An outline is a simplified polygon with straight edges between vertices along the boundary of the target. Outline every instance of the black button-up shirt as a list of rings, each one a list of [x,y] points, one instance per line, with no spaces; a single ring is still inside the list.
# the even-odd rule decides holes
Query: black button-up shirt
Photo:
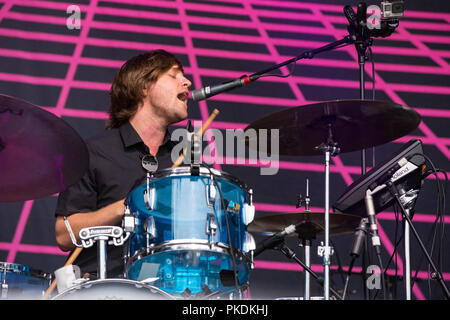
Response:
[[[81,212],[92,212],[125,198],[136,187],[145,181],[146,172],[141,165],[141,160],[144,155],[149,154],[149,150],[131,124],[128,122],[118,128],[106,130],[98,136],[86,142],[89,152],[89,168],[80,181],[70,187],[59,195],[55,214],[65,216]],[[123,273],[123,248],[112,245],[107,245],[107,263],[108,277],[117,277]],[[93,247],[83,250],[75,262],[81,269],[82,273],[89,273],[95,275],[97,271],[97,247],[96,243]],[[165,137],[156,157],[159,165],[158,170],[172,167],[171,152],[175,143],[171,141],[169,131]]]

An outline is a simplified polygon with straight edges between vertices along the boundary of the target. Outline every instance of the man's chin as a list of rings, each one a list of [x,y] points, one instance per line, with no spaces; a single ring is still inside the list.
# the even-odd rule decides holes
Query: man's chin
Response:
[[[186,120],[188,116],[187,110],[184,112],[182,112],[175,114],[171,122],[171,124],[173,124]]]

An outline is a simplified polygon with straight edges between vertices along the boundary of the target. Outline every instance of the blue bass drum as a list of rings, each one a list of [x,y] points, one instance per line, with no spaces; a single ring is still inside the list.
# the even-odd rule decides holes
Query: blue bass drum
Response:
[[[131,214],[135,216],[135,231],[128,243],[128,255],[126,259],[125,272],[128,279],[145,282],[176,296],[204,296],[230,293],[236,289],[234,274],[236,270],[239,291],[248,284],[249,272],[252,262],[250,251],[254,249],[254,239],[247,231],[247,225],[253,220],[254,210],[251,193],[242,182],[228,174],[212,169],[201,167],[195,175],[191,173],[191,167],[178,168],[161,170],[145,183],[133,190],[127,199],[127,204]],[[235,254],[231,255],[230,244]]]

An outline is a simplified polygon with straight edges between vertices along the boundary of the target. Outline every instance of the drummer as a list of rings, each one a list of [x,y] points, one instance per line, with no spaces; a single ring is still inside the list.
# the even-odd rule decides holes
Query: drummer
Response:
[[[131,57],[116,74],[111,87],[109,116],[105,131],[86,142],[90,158],[89,168],[80,181],[60,194],[57,201],[55,230],[57,244],[64,251],[75,250],[72,240],[65,221],[66,218],[78,244],[82,244],[78,235],[80,230],[86,227],[109,225],[120,225],[124,212],[124,201],[130,191],[144,180],[146,172],[140,163],[144,155],[153,155],[157,161],[159,170],[172,166],[171,151],[175,144],[171,141],[168,126],[187,118],[187,107],[188,95],[191,82],[185,77],[182,65],[174,55],[163,50],[156,50]],[[107,277],[120,277],[123,273],[123,247],[107,246]],[[82,274],[89,273],[91,279],[95,278],[97,271],[97,248],[94,246],[83,250],[75,262],[81,268]]]

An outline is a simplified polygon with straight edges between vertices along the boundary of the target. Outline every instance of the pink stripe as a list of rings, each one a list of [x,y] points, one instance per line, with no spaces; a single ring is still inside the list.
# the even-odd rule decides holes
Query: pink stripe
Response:
[[[69,93],[72,84],[84,47],[85,40],[87,39],[91,22],[92,22],[94,15],[94,9],[97,5],[97,0],[91,0],[88,9],[87,13],[86,18],[83,22],[83,26],[74,51],[71,62],[58,99],[55,112],[56,115],[59,115],[61,111],[65,106]]]
[[[19,251],[19,247],[22,237],[24,231],[34,202],[33,200],[28,200],[30,201],[25,201],[22,209],[18,223],[16,227],[15,233],[6,259],[7,262],[13,263],[16,257],[17,251]]]
[[[250,15],[252,21],[257,28],[261,38],[265,44],[274,60],[278,62],[282,61],[280,56],[272,41],[272,39],[268,36],[267,32],[260,21],[253,8],[249,3],[249,1],[244,1],[244,7]],[[302,93],[291,77],[286,78],[290,88],[294,94],[297,101],[301,104],[305,104],[305,99]],[[283,75],[288,75],[289,71],[287,67],[280,68]]]
[[[290,262],[284,262],[261,260],[254,260],[255,268],[260,269],[265,269],[285,271],[292,271],[296,272],[305,270],[298,264]],[[323,265],[313,264],[312,263],[311,268],[314,272],[323,273]],[[429,275],[427,271],[418,271],[418,279],[428,279]],[[446,282],[450,280],[450,273],[443,273],[443,278]],[[360,267],[353,267],[352,271],[355,273],[360,273],[363,269]],[[390,276],[395,274],[395,269],[388,269],[387,272]],[[329,268],[336,271],[339,266],[333,265]],[[342,266],[343,271],[348,271],[349,266]],[[401,276],[403,274],[402,270],[398,270],[397,274]],[[414,275],[415,270],[411,271]]]
[[[379,229],[379,234],[382,242],[385,247],[391,255],[393,251],[393,247],[389,239],[384,232],[382,227],[380,224]],[[323,20],[325,20],[324,22],[323,23],[327,29],[332,30],[334,30],[334,28],[329,22],[324,19],[324,18],[321,14],[321,13],[316,10],[316,14]],[[419,288],[416,286],[412,289],[417,298],[421,299],[424,297],[422,293]],[[355,53],[353,49],[347,49],[349,53],[352,57],[353,57],[356,62],[357,58]],[[395,97],[391,97],[395,101],[399,103],[398,100],[400,100],[398,96],[396,94]],[[377,74],[378,81],[384,85],[384,81],[380,80],[380,78]],[[393,92],[389,90],[386,90],[388,95],[392,92],[393,95]]]
[[[393,245],[384,231],[381,225],[378,222],[378,227],[379,235],[385,248],[390,256],[393,254],[394,250],[395,250]],[[418,300],[425,300],[425,296],[424,295],[418,286],[415,284],[412,289],[412,291]],[[399,271],[403,273],[403,264],[402,260],[399,256],[397,259],[397,267]]]
[[[397,27],[397,32],[402,35],[403,35],[408,38],[410,42],[422,52],[424,53],[432,59],[435,63],[444,68],[445,68],[449,67],[445,60],[431,50],[424,44],[420,41],[416,39],[403,27],[399,25],[398,29]]]
[[[194,47],[192,39],[192,34],[189,28],[187,21],[187,15],[186,15],[183,1],[177,0],[177,6],[181,7],[178,10],[180,18],[187,51],[193,76],[193,82],[194,86],[198,88],[202,87],[202,83],[198,68]],[[200,111],[202,120],[205,123],[209,117],[206,101],[201,101],[198,103]],[[222,170],[220,164],[214,162],[213,167],[218,170]],[[206,133],[208,140],[210,139],[209,134],[210,133]],[[214,142],[211,143],[214,145]]]
[[[107,112],[98,111],[86,110],[81,110],[65,108],[59,111],[60,116],[65,116],[83,118],[95,119],[104,120],[108,119],[109,117]],[[53,113],[56,114],[56,108],[54,107],[43,107],[45,110]]]
[[[14,4],[18,5],[22,5],[24,6],[42,8],[53,9],[57,9],[61,10],[65,12],[69,4],[65,3],[61,3],[50,1],[46,1],[32,0],[34,1],[26,0],[14,0]],[[88,6],[82,5],[77,5],[80,7],[81,11],[85,12],[87,10]]]
[[[23,39],[48,41],[64,43],[75,43],[78,37],[74,36],[71,36],[52,34],[41,32],[23,31],[15,29],[0,28],[0,34],[1,36],[21,38]]]
[[[426,223],[434,223],[437,217],[430,214],[425,214],[415,213],[413,217],[413,222]],[[396,220],[395,215],[395,213],[391,212],[381,212],[376,215],[379,220],[383,220],[394,221]],[[450,217],[446,216],[444,218],[444,223],[449,224],[450,224]]]
[[[14,250],[22,252],[41,254],[60,255],[67,255],[68,253],[69,252],[64,252],[57,247],[53,246],[36,245],[24,244],[19,244],[15,245],[10,243],[0,242],[0,250]]]

